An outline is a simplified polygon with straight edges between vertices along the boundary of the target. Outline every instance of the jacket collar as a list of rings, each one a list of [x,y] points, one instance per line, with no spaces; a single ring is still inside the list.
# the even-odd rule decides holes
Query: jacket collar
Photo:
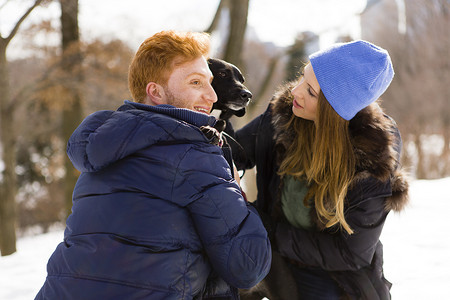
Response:
[[[215,117],[183,108],[176,108],[175,106],[163,104],[154,106],[141,103],[134,102],[127,100],[125,100],[123,105],[117,109],[122,111],[134,108],[137,109],[163,114],[189,123],[198,127],[207,125],[214,126],[216,119]]]
[[[151,146],[162,143],[180,143],[209,142],[198,126],[212,125],[216,122],[214,117],[184,109],[181,109],[166,105],[152,106],[130,102],[126,102],[116,111],[99,111],[90,115],[78,126],[69,139],[67,147],[67,154],[74,165],[80,172],[93,172],[101,170],[119,160]]]

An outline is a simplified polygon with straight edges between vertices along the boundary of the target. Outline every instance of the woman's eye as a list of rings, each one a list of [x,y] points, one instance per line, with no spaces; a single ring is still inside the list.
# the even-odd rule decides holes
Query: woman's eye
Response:
[[[196,85],[200,85],[200,81],[198,80],[194,80],[193,79],[192,84]]]
[[[315,95],[311,92],[311,88],[308,88],[308,92],[311,96],[315,97]]]

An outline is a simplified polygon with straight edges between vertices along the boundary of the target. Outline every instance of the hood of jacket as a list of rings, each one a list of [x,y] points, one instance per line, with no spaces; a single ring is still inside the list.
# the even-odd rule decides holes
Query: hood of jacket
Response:
[[[350,134],[356,157],[356,173],[354,179],[354,183],[369,177],[373,177],[383,182],[391,180],[392,196],[388,197],[385,204],[386,210],[401,211],[406,205],[408,201],[408,177],[406,173],[402,168],[400,164],[400,155],[402,146],[400,134],[397,128],[395,121],[384,113],[376,101],[359,112],[355,117],[350,120],[349,125]],[[294,131],[284,129],[292,115],[292,103],[293,99],[291,91],[295,83],[287,83],[278,89],[271,101],[273,116],[272,123],[274,127],[274,137],[279,158],[295,137]]]
[[[75,168],[82,172],[94,172],[102,169],[121,159],[142,149],[159,143],[208,142],[208,140],[199,129],[200,126],[213,126],[216,120],[214,117],[186,109],[177,108],[167,105],[152,106],[129,101],[125,101],[125,103],[115,111],[98,111],[88,116],[73,133],[67,144],[67,153]]]

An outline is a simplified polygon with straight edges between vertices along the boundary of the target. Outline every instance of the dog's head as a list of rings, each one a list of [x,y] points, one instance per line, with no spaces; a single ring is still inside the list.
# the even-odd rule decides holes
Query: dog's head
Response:
[[[221,111],[220,118],[223,119],[228,119],[233,115],[241,117],[246,113],[246,107],[249,103],[252,96],[251,92],[247,88],[244,84],[244,77],[238,68],[232,64],[216,58],[210,58],[208,61],[209,67],[214,77],[212,82],[212,86],[217,94],[218,100],[213,106],[213,109],[217,109]]]

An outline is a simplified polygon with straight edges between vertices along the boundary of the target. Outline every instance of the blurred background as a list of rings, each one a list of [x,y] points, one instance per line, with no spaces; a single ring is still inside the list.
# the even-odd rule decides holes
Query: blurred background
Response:
[[[395,76],[390,88],[382,97],[382,106],[397,122],[403,137],[403,163],[415,179],[432,179],[450,176],[450,0],[163,0],[140,1],[136,0],[0,0],[0,250],[3,257],[16,252],[16,239],[21,236],[46,232],[53,226],[64,226],[66,217],[70,214],[72,191],[79,173],[73,168],[65,153],[66,143],[71,133],[88,114],[100,109],[115,109],[130,97],[127,86],[127,72],[132,56],[144,39],[159,31],[168,29],[206,31],[212,35],[213,56],[227,60],[241,69],[254,96],[246,116],[232,119],[234,127],[239,128],[265,110],[272,95],[279,85],[295,78],[309,54],[332,43],[362,39],[372,42],[388,50],[394,63]],[[243,183],[250,200],[255,198],[254,172],[246,172]]]

